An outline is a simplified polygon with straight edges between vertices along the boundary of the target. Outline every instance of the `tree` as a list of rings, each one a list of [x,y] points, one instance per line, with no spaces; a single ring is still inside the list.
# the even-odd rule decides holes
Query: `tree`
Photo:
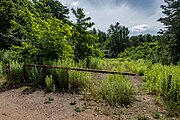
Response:
[[[77,26],[79,30],[80,29],[87,30],[87,29],[92,27],[95,23],[94,22],[90,22],[91,18],[92,17],[86,17],[86,15],[84,13],[82,8],[77,8],[77,10],[73,9],[72,8],[72,12],[76,18],[76,28]]]
[[[72,31],[72,26],[69,25],[63,22],[63,21],[53,17],[48,18],[44,18],[38,17],[40,15],[32,13],[26,6],[26,8],[19,10],[19,17],[21,17],[24,22],[23,24],[19,23],[19,21],[15,20],[11,20],[11,30],[15,35],[13,36],[17,39],[21,40],[21,45],[14,45],[11,49],[15,50],[18,55],[22,56],[22,60],[31,60],[31,62],[42,64],[44,59],[45,60],[55,60],[59,59],[72,58],[74,57],[73,52],[73,47],[69,42],[70,37],[71,38],[72,34],[71,29]]]
[[[114,25],[111,24],[108,30],[108,34],[110,37],[109,49],[110,51],[111,57],[117,57],[117,55],[121,52],[123,52],[126,47],[126,42],[128,42],[128,38],[129,38],[128,36],[129,32],[128,28],[124,27],[126,26],[121,26],[120,23],[119,24],[118,22]]]
[[[99,43],[105,43],[103,42],[107,41],[108,37],[108,35],[104,32],[100,30],[98,30],[98,34],[97,32],[99,39]]]
[[[18,42],[16,41],[15,41],[9,38],[9,36],[7,36],[8,33],[11,26],[11,23],[10,23],[13,18],[14,20],[17,16],[16,12],[17,13],[18,4],[15,3],[11,0],[1,0],[0,3],[0,22],[1,20],[0,25],[0,49],[7,49],[12,45],[10,44],[15,44]]]
[[[165,5],[161,5],[161,8],[164,10],[162,11],[166,16],[164,17],[159,19],[158,21],[162,22],[166,27],[167,28],[166,33],[163,34],[172,34],[168,36],[172,36],[170,37],[172,38],[167,41],[165,41],[167,39],[164,39],[164,42],[166,45],[167,47],[168,45],[168,50],[173,60],[173,61],[171,62],[176,63],[180,60],[180,51],[179,53],[180,49],[180,0],[165,0],[163,1],[167,4]]]
[[[76,18],[76,22],[73,28],[72,42],[74,46],[75,50],[74,48],[75,61],[76,61],[87,58],[87,57],[92,56],[99,56],[100,52],[101,53],[97,47],[96,44],[98,41],[98,36],[92,32],[87,30],[90,28],[94,25],[94,24],[95,23],[88,21],[92,19],[90,17],[86,17],[84,13],[82,8],[77,8],[77,10],[73,9],[72,8],[72,13],[74,14]]]
[[[67,22],[68,17],[69,19],[68,13],[69,15],[69,10],[66,6],[62,5],[59,1],[55,0],[33,0],[33,1],[35,4],[36,9],[40,12],[38,13],[45,14],[51,14],[51,16],[55,17],[60,20],[63,20],[63,22]]]
[[[36,16],[37,18],[40,17],[36,11],[36,10],[33,5],[31,1],[27,0],[1,0],[0,3],[0,37],[0,49],[11,49],[9,48],[13,45],[20,45],[21,42],[20,39],[16,39],[17,37],[19,38],[21,37],[21,33],[20,35],[19,32],[20,31],[12,32],[11,28],[12,24],[12,20],[17,21],[18,21],[18,23],[24,26],[26,26],[27,20],[28,22],[26,15],[27,15],[26,13],[27,9],[34,14],[38,15]]]

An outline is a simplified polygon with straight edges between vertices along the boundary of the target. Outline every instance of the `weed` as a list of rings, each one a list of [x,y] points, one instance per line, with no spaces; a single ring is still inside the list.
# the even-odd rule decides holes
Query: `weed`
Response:
[[[96,94],[96,99],[103,100],[103,99],[109,103],[109,104],[114,105],[118,105],[116,104],[120,105],[125,106],[131,103],[132,102],[133,92],[130,81],[122,76],[123,75],[109,75],[106,80],[101,80],[99,84],[95,84],[98,85],[100,89],[98,91],[94,91],[92,92]],[[95,93],[96,92],[98,93]]]
[[[10,67],[10,81],[7,81],[13,84],[16,84],[24,81],[23,77],[23,73],[22,68],[23,68],[21,63],[20,65],[18,62],[13,62],[15,61],[11,62]]]
[[[76,105],[74,111],[77,112],[81,112],[81,109],[78,107]]]
[[[159,119],[160,117],[160,115],[158,111],[154,111],[152,115],[154,117],[152,118]]]
[[[149,118],[145,115],[138,115],[138,120],[148,120]]]
[[[47,76],[45,79],[46,85],[47,90],[50,91],[54,91],[55,89],[54,82],[52,78],[52,75],[49,76],[51,77]]]
[[[54,98],[50,97],[47,97],[49,98],[45,100],[44,104],[50,104],[53,100],[54,102]]]

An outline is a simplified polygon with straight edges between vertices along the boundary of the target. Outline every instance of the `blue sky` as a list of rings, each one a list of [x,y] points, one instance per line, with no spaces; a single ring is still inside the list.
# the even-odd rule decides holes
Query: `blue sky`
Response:
[[[114,24],[118,22],[123,26],[124,26],[128,27],[130,31],[130,35],[147,34],[145,33],[155,34],[160,30],[158,29],[163,29],[163,25],[159,22],[156,20],[163,16],[162,11],[160,7],[160,5],[164,4],[163,0],[58,0],[64,5],[69,7],[67,8],[76,8],[78,7],[83,8],[86,15],[91,17],[92,21],[96,23],[94,27],[101,30],[105,32],[107,32],[108,28],[109,28],[110,24]],[[74,21],[75,19],[71,13],[71,20]]]

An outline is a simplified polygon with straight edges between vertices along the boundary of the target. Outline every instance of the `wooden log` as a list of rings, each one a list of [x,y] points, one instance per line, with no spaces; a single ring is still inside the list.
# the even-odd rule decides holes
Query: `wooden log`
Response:
[[[112,74],[119,74],[131,76],[135,76],[138,74],[127,72],[121,72],[115,71],[101,70],[91,69],[77,68],[66,67],[58,66],[46,66],[46,68],[62,69],[73,70],[79,71],[92,72],[97,73]],[[35,67],[35,65],[31,64],[25,64],[25,66],[30,67]],[[36,67],[44,67],[44,65],[36,65]]]

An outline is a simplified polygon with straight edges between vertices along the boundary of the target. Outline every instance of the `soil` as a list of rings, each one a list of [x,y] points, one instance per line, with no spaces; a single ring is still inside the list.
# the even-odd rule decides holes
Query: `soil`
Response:
[[[31,87],[25,85],[19,86],[13,86],[5,88],[0,88],[0,120],[115,120],[142,120],[167,119],[179,119],[174,117],[168,118],[167,116],[167,112],[164,107],[162,101],[156,97],[148,94],[142,89],[143,83],[141,77],[137,76],[133,77],[130,77],[134,88],[135,95],[135,99],[132,104],[125,107],[113,107],[108,105],[104,103],[98,103],[91,100],[84,100],[82,95],[73,94],[67,93],[47,93],[44,91],[39,89],[35,89]]]

